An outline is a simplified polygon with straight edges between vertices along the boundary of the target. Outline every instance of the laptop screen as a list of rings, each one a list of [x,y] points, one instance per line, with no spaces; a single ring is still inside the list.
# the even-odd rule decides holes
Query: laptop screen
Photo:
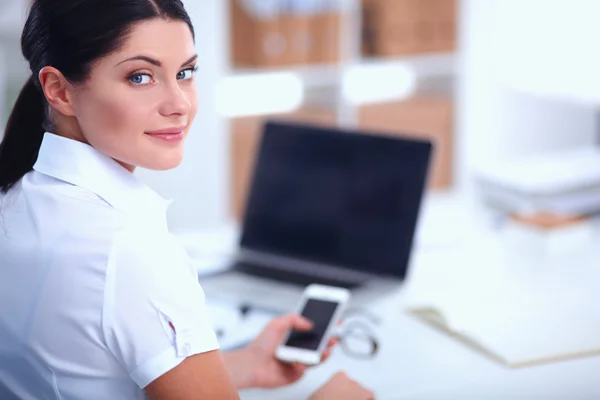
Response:
[[[430,142],[344,131],[305,125],[270,121],[265,126],[247,205],[241,241],[241,248],[312,262],[328,264],[364,272],[405,278],[421,202],[427,179],[432,146]]]

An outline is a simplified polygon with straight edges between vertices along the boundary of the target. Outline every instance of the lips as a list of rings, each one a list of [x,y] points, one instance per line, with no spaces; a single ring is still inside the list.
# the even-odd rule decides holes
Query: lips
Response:
[[[158,130],[145,132],[145,134],[157,139],[168,142],[178,142],[184,139],[184,135],[185,125],[180,127],[169,128]]]

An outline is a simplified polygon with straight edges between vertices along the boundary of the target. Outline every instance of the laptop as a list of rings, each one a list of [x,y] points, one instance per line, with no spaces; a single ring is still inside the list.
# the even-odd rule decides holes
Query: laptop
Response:
[[[313,283],[351,288],[353,302],[363,304],[399,288],[407,273],[419,214],[429,172],[433,146],[429,141],[282,121],[270,120],[265,124],[255,164],[239,241],[239,248],[230,268],[223,273],[200,279],[207,297],[279,312],[293,312],[305,286]]]

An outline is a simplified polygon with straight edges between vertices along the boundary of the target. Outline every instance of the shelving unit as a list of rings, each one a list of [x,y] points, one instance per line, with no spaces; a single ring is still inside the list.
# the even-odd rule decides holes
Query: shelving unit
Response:
[[[233,69],[226,76],[247,76],[255,74],[262,74],[286,72],[298,75],[307,89],[323,87],[339,86],[345,71],[354,67],[385,67],[401,65],[413,69],[420,80],[443,77],[452,78],[456,73],[456,58],[454,53],[433,53],[393,58],[367,58],[353,62],[348,62],[337,64],[310,65],[284,68],[243,68]]]
[[[233,167],[230,163],[232,144],[230,133],[239,123],[215,112],[215,87],[225,78],[284,72],[295,73],[303,84],[305,107],[317,109],[314,118],[318,120],[331,120],[345,126],[357,127],[357,107],[347,102],[343,96],[342,87],[344,74],[352,68],[402,66],[415,71],[418,89],[444,88],[451,97],[457,70],[457,56],[453,53],[433,53],[387,58],[363,58],[361,52],[361,0],[343,0],[339,63],[267,68],[236,68],[231,63],[230,2],[223,0],[184,0],[197,31],[197,49],[200,61],[200,71],[197,77],[198,90],[201,106],[190,136],[183,165],[177,171],[164,173],[159,176],[153,173],[139,172],[158,191],[169,197],[178,199],[170,209],[170,222],[173,229],[180,230],[190,229],[195,226],[207,226],[218,225],[231,218],[230,200],[233,193],[229,182]],[[189,181],[199,182],[199,186],[190,189]]]
[[[395,103],[416,93],[442,94],[448,98],[453,98],[454,79],[457,72],[457,58],[454,52],[426,52],[396,56],[367,57],[362,55],[362,0],[343,1],[341,9],[340,39],[338,62],[330,64],[254,67],[236,68],[231,61],[240,60],[241,56],[232,54],[246,47],[230,37],[229,42],[237,46],[229,51],[232,55],[227,59],[227,67],[222,79],[234,77],[275,76],[280,73],[292,74],[299,78],[304,92],[304,101],[301,111],[291,113],[285,117],[313,123],[334,124],[352,128],[360,128],[363,123],[367,128],[374,127],[394,132],[402,129],[433,130],[437,136],[441,130],[449,132],[451,120],[446,117],[452,109],[436,100],[413,102],[405,106]],[[231,183],[229,198],[233,201],[232,214],[239,218],[242,201],[252,165],[251,160],[260,136],[261,116],[248,118],[244,117],[225,121],[229,129],[231,167],[230,174]],[[260,90],[250,94],[240,83],[240,91],[230,90],[232,102],[243,100],[252,103],[263,94]],[[377,106],[362,110],[366,106],[374,102],[392,102],[390,107],[384,109],[388,117],[376,110]],[[448,141],[451,133],[444,133],[444,160],[451,158]],[[264,59],[264,54],[259,63],[286,63],[289,59]],[[390,120],[389,113],[399,107],[401,117]],[[226,15],[226,31],[231,33],[231,19]],[[435,182],[448,182],[450,174],[445,174]],[[373,120],[381,116],[391,121],[385,123],[379,123]],[[427,118],[443,120],[437,123],[421,122]],[[295,37],[288,32],[286,37],[290,46]],[[258,38],[267,38],[263,30],[259,30]],[[419,116],[414,119],[409,115],[413,112]],[[230,7],[235,0],[227,0]],[[247,60],[251,58],[246,54],[243,59]],[[367,93],[361,95],[362,87]],[[266,53],[266,48],[258,48]],[[430,105],[433,111],[427,111]],[[269,24],[277,25],[270,20]]]
[[[393,58],[364,59],[359,65],[395,65],[400,64],[405,65],[413,69],[417,75],[419,79],[426,79],[443,77],[453,79],[456,75],[458,71],[456,65],[457,60],[455,53],[432,53]]]
[[[332,101],[339,108],[341,114],[349,114],[343,92],[344,79],[348,72],[363,69],[365,80],[373,81],[373,85],[382,84],[381,80],[377,81],[377,76],[369,76],[369,69],[375,74],[382,70],[398,67],[408,69],[414,76],[418,88],[424,81],[446,79],[451,80],[457,71],[454,53],[428,53],[389,57],[362,57],[363,26],[363,0],[347,0],[339,2],[339,35],[338,62],[331,64],[315,64],[272,67],[236,67],[233,62],[251,63],[247,47],[264,54],[254,61],[267,64],[287,64],[298,58],[293,55],[269,56],[267,44],[270,39],[277,38],[285,42],[282,52],[293,52],[292,45],[298,37],[308,38],[309,43],[315,40],[310,30],[304,31],[313,21],[307,16],[301,15],[306,21],[299,23],[299,30],[295,33],[277,33],[278,21],[270,19],[252,19],[248,11],[241,11],[243,3],[238,0],[227,0],[224,30],[231,35],[227,39],[232,46],[227,48],[229,56],[224,77],[247,76],[282,72],[294,74],[301,80],[308,101],[315,101],[332,107]],[[252,45],[246,46],[248,37],[260,40],[258,47]],[[284,17],[285,23],[297,23],[293,17]],[[236,25],[234,30],[233,23],[244,25],[243,28]],[[322,94],[327,100],[318,101]],[[306,59],[308,54],[304,54],[300,59]],[[389,3],[397,6],[401,2]],[[411,3],[404,1],[410,9]],[[454,4],[450,1],[442,4]],[[369,0],[368,4],[375,3]]]
[[[344,68],[340,65],[323,64],[321,65],[310,65],[293,67],[279,68],[234,68],[227,75],[227,77],[260,75],[285,72],[297,75],[301,80],[306,89],[322,87],[338,86]]]

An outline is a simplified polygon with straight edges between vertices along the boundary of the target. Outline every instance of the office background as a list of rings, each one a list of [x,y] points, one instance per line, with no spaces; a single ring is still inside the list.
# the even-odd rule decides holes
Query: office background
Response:
[[[234,99],[249,83],[242,81],[222,83],[229,78],[271,72],[295,72],[301,81],[305,102],[301,106],[315,109],[308,118],[335,121],[339,113],[347,117],[358,109],[338,93],[344,72],[350,67],[372,66],[356,75],[370,86],[362,94],[360,85],[353,89],[370,105],[387,98],[395,102],[394,93],[385,93],[386,80],[376,79],[382,68],[393,66],[409,69],[409,73],[417,76],[418,89],[432,91],[427,85],[447,91],[452,106],[452,166],[452,189],[468,190],[473,168],[499,157],[530,154],[598,142],[596,102],[600,94],[596,72],[599,62],[594,41],[600,29],[591,17],[600,6],[589,0],[566,1],[520,0],[463,0],[454,2],[456,9],[456,42],[442,45],[442,51],[396,47],[379,49],[380,53],[397,55],[361,55],[361,2],[357,0],[329,2],[330,8],[341,7],[342,17],[340,28],[342,35],[339,53],[317,61],[288,59],[269,65],[269,60],[240,62],[231,56],[233,44],[232,7],[228,0],[187,0],[186,4],[196,25],[200,69],[197,77],[201,107],[189,139],[185,162],[177,170],[164,173],[139,173],[158,191],[177,200],[171,209],[170,223],[173,230],[188,230],[221,224],[232,216],[230,200],[234,193],[230,180],[235,165],[230,159],[233,143],[231,131],[241,120],[226,115],[242,115],[250,103],[258,100],[250,90],[248,98]],[[0,119],[5,120],[9,108],[27,74],[19,49],[19,38],[26,8],[26,0],[2,0],[0,7]],[[380,120],[390,113],[384,106],[370,110],[371,119]],[[357,122],[351,116],[341,120],[349,125]],[[406,96],[400,83],[398,98]],[[391,125],[402,128],[403,120]],[[220,84],[223,89],[220,94],[214,88]],[[241,103],[227,107],[228,101]],[[270,87],[267,75],[264,87]],[[291,98],[290,108],[297,106]],[[292,82],[291,90],[299,90]],[[227,105],[219,109],[219,101]]]
[[[597,106],[600,102],[600,52],[595,50],[600,32],[600,3],[595,0],[350,0],[318,1],[184,0],[196,28],[199,69],[196,79],[201,105],[187,143],[185,160],[179,168],[168,172],[139,171],[135,172],[162,195],[175,200],[168,214],[171,229],[199,245],[195,232],[221,232],[221,228],[239,223],[262,121],[274,116],[288,119],[432,138],[438,147],[417,241],[416,274],[422,278],[416,298],[456,307],[451,298],[427,297],[450,281],[463,288],[456,278],[468,276],[468,283],[502,293],[504,282],[485,280],[489,261],[511,260],[521,268],[524,259],[548,262],[554,273],[566,265],[579,265],[579,273],[596,261],[582,249],[590,236],[590,221],[597,221],[598,200],[590,208],[555,214],[551,222],[528,219],[529,214],[515,219],[543,231],[522,231],[505,236],[512,242],[535,244],[510,247],[514,254],[497,257],[469,224],[476,225],[480,206],[510,215],[512,204],[497,208],[482,199],[481,170],[497,177],[506,171],[494,169],[501,162],[537,160],[570,151],[596,152],[600,141]],[[501,394],[497,398],[553,398],[587,399],[600,394],[600,387],[592,378],[600,367],[599,357],[589,357],[573,363],[556,363],[515,372],[505,368],[509,360],[494,364],[403,316],[396,321],[384,320],[380,338],[384,343],[378,364],[348,362],[342,364],[373,386],[378,378],[372,374],[404,359],[402,396],[391,399],[480,398],[489,393]],[[0,121],[4,121],[28,73],[18,46],[28,0],[0,0]],[[576,314],[588,317],[570,320],[568,307],[556,314],[563,325],[582,323],[592,333],[598,324],[588,318],[593,311],[580,305],[593,302],[589,283],[597,276],[586,271],[578,276],[557,274],[542,282],[562,294],[582,293]],[[586,176],[586,189],[600,187],[600,179],[586,173],[598,170],[594,152],[585,166],[576,163],[583,157],[561,158],[549,171],[559,170],[563,175]],[[535,264],[535,273],[511,272],[509,282],[532,289],[550,268]],[[453,259],[444,254],[422,252],[424,248],[452,247],[452,257],[465,243],[472,253]],[[506,326],[496,329],[512,341],[506,352],[524,337],[520,331],[501,332]],[[581,352],[599,352],[600,343],[581,339]],[[312,375],[305,385],[307,391],[324,381],[328,374]],[[435,268],[451,261],[457,276],[446,276]],[[398,312],[397,303],[389,301],[377,314]],[[194,249],[198,252],[230,248],[219,243]],[[569,235],[546,228],[565,224],[573,228]],[[298,398],[293,389],[273,398]],[[388,393],[397,382],[383,382],[381,388]],[[554,349],[550,343],[541,357],[552,357]],[[522,185],[513,175],[499,181]],[[451,391],[452,386],[471,387],[463,392]],[[208,241],[221,239],[220,233],[207,235]],[[397,332],[403,333],[404,342],[395,343]],[[535,355],[517,354],[519,361]],[[324,371],[333,373],[339,361]],[[548,252],[559,244],[562,252]],[[471,308],[463,315],[477,315]],[[556,184],[572,188],[572,182]],[[574,256],[566,250],[576,248]]]

